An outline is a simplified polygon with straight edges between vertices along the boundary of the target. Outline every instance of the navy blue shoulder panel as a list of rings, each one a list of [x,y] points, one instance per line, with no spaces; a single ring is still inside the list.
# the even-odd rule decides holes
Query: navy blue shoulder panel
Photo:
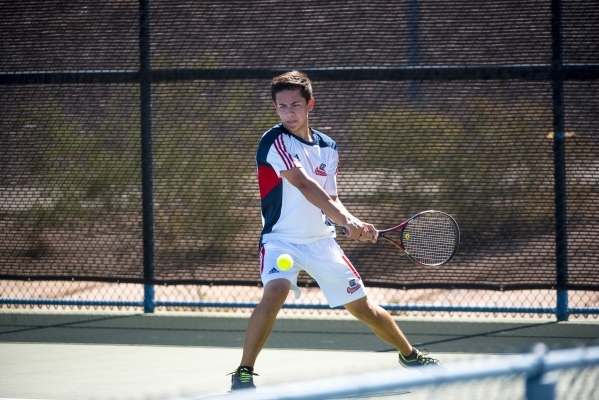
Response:
[[[329,147],[337,151],[338,151],[337,143],[334,140],[328,136],[319,131],[313,129],[312,131],[314,135],[316,141],[319,147]]]
[[[257,165],[266,165],[270,166],[267,160],[268,153],[272,145],[278,137],[282,134],[286,133],[286,130],[282,129],[282,124],[278,124],[267,131],[263,136],[260,141],[256,155],[256,161]]]

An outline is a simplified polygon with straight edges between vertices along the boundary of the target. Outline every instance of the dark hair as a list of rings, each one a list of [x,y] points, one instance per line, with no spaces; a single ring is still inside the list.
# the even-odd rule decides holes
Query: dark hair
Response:
[[[289,90],[299,90],[302,97],[308,102],[312,97],[312,88],[311,81],[305,73],[294,70],[282,74],[272,79],[271,86],[271,95],[273,102],[276,102],[276,94],[282,91]]]

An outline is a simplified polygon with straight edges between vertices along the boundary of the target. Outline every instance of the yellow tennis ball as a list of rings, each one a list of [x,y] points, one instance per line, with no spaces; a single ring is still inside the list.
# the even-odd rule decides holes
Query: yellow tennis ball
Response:
[[[293,265],[293,261],[292,257],[288,254],[281,254],[277,259],[277,265],[280,269],[284,271],[290,269]]]

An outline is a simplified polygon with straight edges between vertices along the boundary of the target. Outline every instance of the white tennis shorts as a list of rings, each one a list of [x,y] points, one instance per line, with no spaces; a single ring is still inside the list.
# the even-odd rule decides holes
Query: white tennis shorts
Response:
[[[282,278],[290,281],[292,289],[295,293],[296,299],[300,298],[301,292],[297,285],[297,278],[301,270],[305,270],[316,281],[323,292],[331,308],[343,305],[366,296],[366,291],[358,273],[337,243],[335,239],[329,238],[306,244],[292,244],[276,240],[267,241],[260,250],[260,258],[261,278],[264,285],[273,280]],[[282,254],[289,254],[293,260],[293,265],[288,271],[279,270],[276,260]]]

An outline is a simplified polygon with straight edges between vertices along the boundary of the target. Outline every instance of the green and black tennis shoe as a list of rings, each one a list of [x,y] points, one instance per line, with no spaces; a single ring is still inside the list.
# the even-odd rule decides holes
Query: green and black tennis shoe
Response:
[[[411,355],[406,357],[400,351],[399,356],[399,363],[404,367],[409,368],[430,366],[437,367],[442,367],[439,360],[433,358],[428,356],[428,350],[422,349],[423,353],[415,348],[413,348]]]
[[[258,376],[258,374],[254,373],[251,367],[240,366],[233,372],[228,375],[232,375],[231,391],[243,389],[254,389],[256,388],[253,382],[253,377],[254,375]]]

